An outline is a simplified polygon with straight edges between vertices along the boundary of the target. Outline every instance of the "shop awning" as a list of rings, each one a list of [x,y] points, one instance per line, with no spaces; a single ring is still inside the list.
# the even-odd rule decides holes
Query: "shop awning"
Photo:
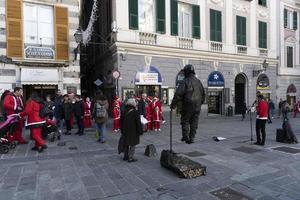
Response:
[[[57,69],[51,69],[33,68],[22,68],[21,71],[21,84],[24,85],[58,85],[59,78]]]
[[[136,73],[135,81],[135,85],[162,85],[162,79],[161,75],[159,71],[156,67],[151,66],[148,68],[144,68]]]

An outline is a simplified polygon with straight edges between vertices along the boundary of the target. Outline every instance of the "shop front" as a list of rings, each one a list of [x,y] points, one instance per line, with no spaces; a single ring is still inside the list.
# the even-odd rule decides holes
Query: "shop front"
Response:
[[[294,84],[290,84],[287,89],[287,93],[286,97],[288,104],[292,107],[294,107],[294,105],[296,102],[296,95],[297,91],[295,86]]]
[[[40,97],[44,98],[49,95],[54,98],[57,88],[58,90],[59,78],[58,70],[56,69],[33,68],[32,68],[22,68],[21,71],[21,84],[23,88],[24,94],[24,99],[28,99],[34,90],[35,91],[40,95]]]
[[[224,114],[225,106],[225,100],[224,93],[225,83],[223,75],[219,72],[217,71],[213,71],[208,77],[208,85],[207,98],[208,110],[208,114]]]
[[[162,79],[161,75],[159,71],[156,67],[151,66],[148,68],[146,67],[136,73],[135,82],[135,95],[140,96],[143,94],[141,93],[145,93],[149,96],[153,96],[152,97],[156,96],[160,98],[162,97],[161,95],[162,83]]]
[[[271,93],[271,88],[270,84],[269,79],[266,74],[262,74],[258,77],[257,81],[256,90],[262,94],[266,100],[269,100],[270,98],[270,96],[272,92]]]

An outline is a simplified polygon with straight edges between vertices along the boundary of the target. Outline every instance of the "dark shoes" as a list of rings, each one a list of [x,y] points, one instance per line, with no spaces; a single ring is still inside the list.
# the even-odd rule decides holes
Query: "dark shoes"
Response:
[[[266,144],[263,142],[256,142],[253,144],[263,146]]]
[[[40,153],[43,152],[44,148],[44,147],[41,146],[37,147],[36,146],[34,147],[30,150],[37,151]]]
[[[128,158],[128,162],[134,162],[139,161],[137,159],[133,158],[129,159]]]
[[[63,133],[66,135],[71,135],[71,132],[67,131]]]
[[[182,142],[186,142],[189,141],[189,138],[185,137],[182,137],[181,140]]]
[[[127,157],[123,157],[123,158],[124,161],[128,161],[129,158]]]

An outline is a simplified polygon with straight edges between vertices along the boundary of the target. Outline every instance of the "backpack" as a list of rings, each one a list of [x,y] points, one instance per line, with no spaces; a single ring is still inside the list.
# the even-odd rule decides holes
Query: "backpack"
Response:
[[[95,107],[96,109],[95,114],[96,118],[105,118],[107,115],[107,111],[104,105],[99,104],[101,103],[96,103]]]

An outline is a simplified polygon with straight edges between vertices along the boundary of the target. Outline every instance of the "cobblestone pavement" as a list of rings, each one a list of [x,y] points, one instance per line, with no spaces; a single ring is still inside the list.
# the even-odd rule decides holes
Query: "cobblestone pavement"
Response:
[[[249,120],[242,121],[239,116],[234,117],[206,116],[200,119],[196,142],[190,146],[180,142],[181,134],[179,119],[174,114],[174,150],[179,153],[192,153],[190,158],[207,166],[207,175],[194,179],[179,179],[172,173],[160,166],[159,157],[150,158],[143,155],[146,144],[154,144],[159,152],[169,147],[169,133],[168,116],[165,112],[166,123],[162,127],[162,132],[147,132],[141,138],[141,144],[137,146],[136,155],[138,162],[134,163],[123,162],[122,155],[117,155],[117,146],[119,134],[108,132],[107,144],[96,143],[94,129],[87,130],[84,136],[73,135],[69,136],[63,136],[62,141],[66,141],[66,146],[58,146],[57,141],[53,143],[48,142],[49,148],[41,154],[30,150],[33,144],[19,146],[7,154],[1,155],[0,164],[0,200],[20,200],[39,199],[52,200],[78,199],[82,200],[89,199],[129,200],[150,199],[170,200],[175,199],[189,199],[202,200],[219,199],[212,194],[219,189],[226,188],[238,192],[243,195],[245,199],[273,200],[277,199],[296,200],[300,199],[300,154],[284,153],[273,148],[282,146],[300,148],[298,144],[289,145],[275,142],[276,128],[281,127],[281,119],[274,119],[272,124],[267,124],[267,139],[265,147],[250,145],[250,125]],[[296,134],[300,137],[300,127],[299,118],[291,118],[291,124]],[[220,142],[213,141],[211,136],[221,136],[228,139]],[[236,196],[229,196],[220,199],[236,200],[243,199]],[[25,137],[29,137],[27,131]]]

